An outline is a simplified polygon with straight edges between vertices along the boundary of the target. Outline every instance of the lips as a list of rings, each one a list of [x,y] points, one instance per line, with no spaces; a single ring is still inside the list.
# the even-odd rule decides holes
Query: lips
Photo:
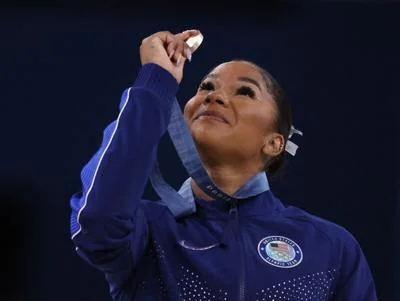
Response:
[[[206,110],[202,112],[198,113],[194,119],[195,120],[199,119],[200,117],[205,116],[210,117],[216,120],[229,124],[228,120],[226,119],[224,115],[217,111],[210,110]]]

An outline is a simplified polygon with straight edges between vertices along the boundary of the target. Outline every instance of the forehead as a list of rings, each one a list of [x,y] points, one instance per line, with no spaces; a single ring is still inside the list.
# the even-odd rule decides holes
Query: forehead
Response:
[[[234,80],[240,77],[247,77],[252,78],[257,81],[263,85],[263,79],[258,69],[254,66],[248,63],[244,62],[228,62],[219,65],[212,70],[207,76],[217,76],[226,80],[230,79]]]

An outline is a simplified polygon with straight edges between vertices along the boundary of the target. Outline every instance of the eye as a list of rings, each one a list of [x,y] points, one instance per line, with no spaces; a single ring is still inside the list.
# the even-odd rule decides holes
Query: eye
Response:
[[[256,95],[253,89],[247,86],[243,86],[241,87],[237,90],[237,94],[240,95],[249,96],[251,98],[255,98],[255,94]]]
[[[208,91],[216,89],[215,88],[213,83],[208,81],[209,82],[205,82],[201,83],[200,88],[199,86],[199,90],[204,90]]]

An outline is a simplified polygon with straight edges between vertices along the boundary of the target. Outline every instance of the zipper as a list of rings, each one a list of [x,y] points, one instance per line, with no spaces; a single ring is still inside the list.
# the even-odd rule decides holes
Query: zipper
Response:
[[[240,267],[239,278],[239,301],[245,301],[245,260],[241,242],[240,238],[239,227],[238,211],[237,206],[237,200],[233,200],[231,204],[231,207],[229,213],[231,220],[233,219],[234,225],[233,229],[235,238],[236,237],[237,242],[239,254]]]

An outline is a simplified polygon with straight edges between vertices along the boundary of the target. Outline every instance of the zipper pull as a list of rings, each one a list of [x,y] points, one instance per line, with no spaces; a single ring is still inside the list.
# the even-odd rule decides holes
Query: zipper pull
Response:
[[[233,216],[237,216],[238,209],[237,208],[237,203],[238,201],[236,200],[232,200],[231,203],[230,209],[229,211],[229,215],[231,219]]]
[[[220,238],[220,246],[224,248],[228,247],[228,242],[231,241],[235,231],[235,227],[237,223],[238,210],[237,207],[237,200],[232,200],[230,204],[230,208],[229,212],[228,219],[226,226],[223,231],[222,235]]]
[[[236,200],[232,200],[231,203],[231,207],[229,213],[230,218],[229,219],[231,224],[232,230],[234,233],[238,230],[239,226],[238,211],[238,201]]]

